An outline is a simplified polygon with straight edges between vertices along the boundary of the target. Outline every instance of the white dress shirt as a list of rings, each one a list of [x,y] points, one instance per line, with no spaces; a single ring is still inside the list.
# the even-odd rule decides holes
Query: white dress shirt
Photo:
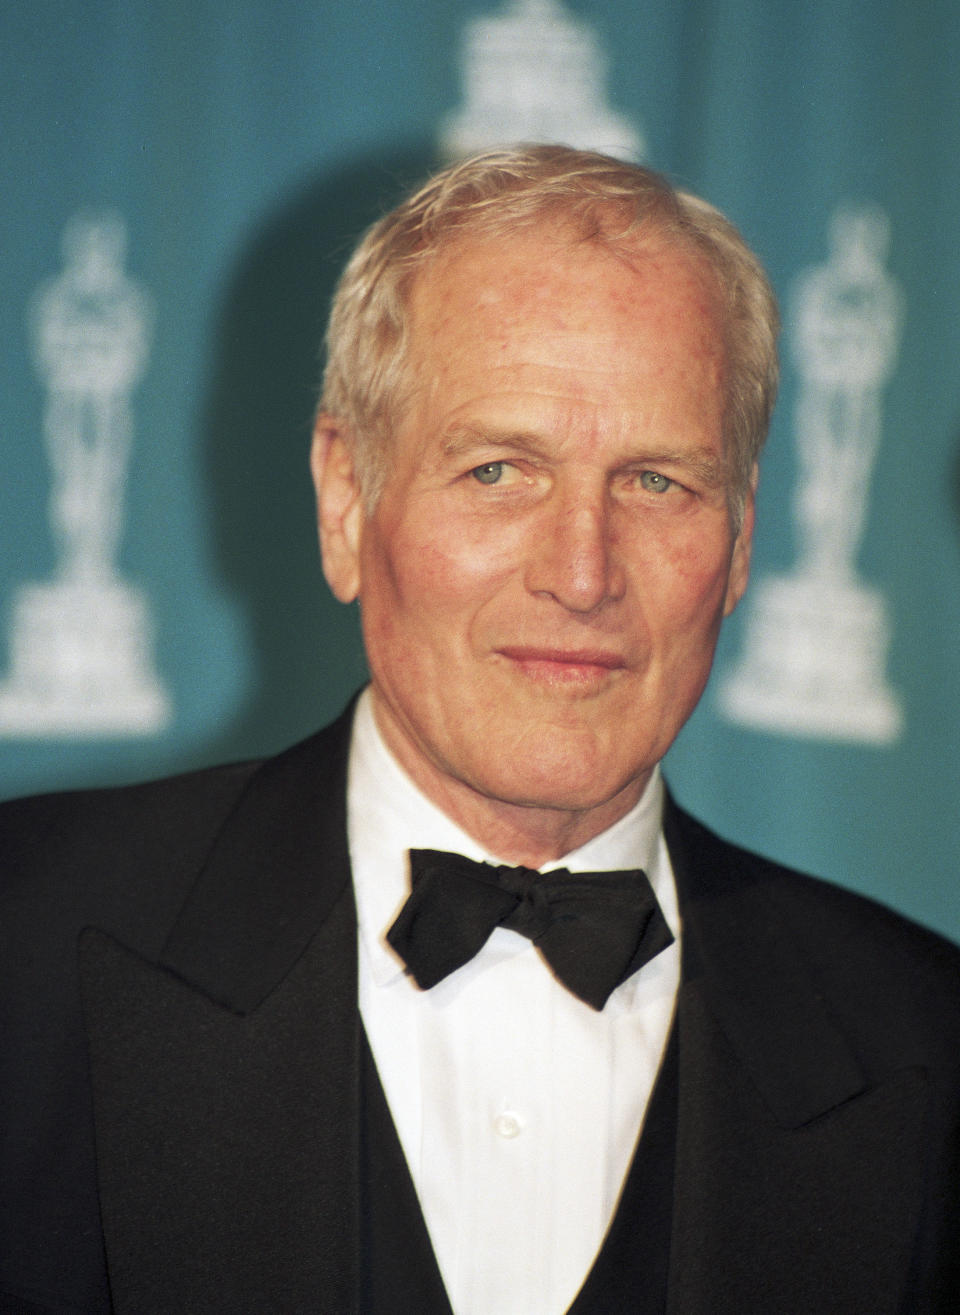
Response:
[[[359,1000],[364,1026],[455,1315],[563,1315],[591,1269],[616,1207],[668,1036],[679,979],[679,923],[674,880],[661,829],[663,786],[657,770],[638,804],[612,827],[553,865],[575,871],[643,867],[677,941],[615,990],[600,1013],[560,986],[529,939],[498,927],[476,958],[427,992],[418,988],[384,938],[409,892],[408,849],[431,848],[462,853],[472,859],[497,862],[425,797],[391,756],[378,732],[369,691],[360,699],[354,725],[348,784],[348,828],[359,921]]]

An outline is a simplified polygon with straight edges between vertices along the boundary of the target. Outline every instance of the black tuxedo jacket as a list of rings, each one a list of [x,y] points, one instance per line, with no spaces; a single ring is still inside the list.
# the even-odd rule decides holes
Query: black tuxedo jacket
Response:
[[[355,920],[345,832],[345,779],[349,716],[330,729],[268,762],[223,768],[144,787],[23,801],[0,810],[2,1029],[0,1057],[0,1312],[350,1312],[358,1309],[358,1090],[362,1034],[356,1004]],[[722,842],[671,804],[665,822],[684,921],[684,967],[677,1014],[680,1088],[668,1309],[680,1315],[817,1315],[960,1309],[958,1175],[960,1067],[960,959],[955,947],[866,900],[790,872]]]

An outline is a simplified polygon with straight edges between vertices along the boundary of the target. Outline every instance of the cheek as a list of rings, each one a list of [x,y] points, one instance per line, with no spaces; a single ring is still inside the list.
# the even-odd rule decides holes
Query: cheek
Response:
[[[377,644],[381,652],[388,646],[396,652],[413,642],[436,647],[464,638],[474,616],[495,593],[510,569],[511,553],[502,543],[494,544],[460,524],[454,531],[449,522],[431,521],[425,517],[388,527],[371,536],[364,545],[364,563],[360,602],[368,642]]]
[[[393,555],[398,576],[421,603],[480,600],[523,559],[523,527],[489,517],[459,516],[453,508],[444,516],[440,507],[431,517],[430,512],[401,528],[393,542]]]
[[[690,533],[680,534],[648,535],[637,555],[640,562],[636,575],[638,595],[652,605],[660,616],[663,629],[679,635],[701,635],[720,626],[730,565],[730,543],[727,535],[704,535],[702,524],[691,526]]]

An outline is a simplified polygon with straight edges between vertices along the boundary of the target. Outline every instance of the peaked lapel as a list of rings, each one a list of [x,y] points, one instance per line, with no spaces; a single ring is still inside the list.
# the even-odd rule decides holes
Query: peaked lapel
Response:
[[[358,1269],[358,1138],[360,1028],[356,1002],[355,916],[346,845],[345,788],[350,712],[333,727],[254,771],[235,809],[223,826],[156,963],[93,928],[83,935],[81,975],[92,1072],[100,1194],[113,1302],[117,1312],[298,1309],[354,1310]]]
[[[678,1315],[806,1312],[875,1315],[899,1310],[920,1212],[920,1148],[927,1094],[924,1072],[911,1068],[871,1080],[838,1027],[772,887],[778,870],[727,846],[670,803],[664,825],[679,888],[684,928],[684,969],[677,1016],[680,1052],[680,1095],[669,1309]]]

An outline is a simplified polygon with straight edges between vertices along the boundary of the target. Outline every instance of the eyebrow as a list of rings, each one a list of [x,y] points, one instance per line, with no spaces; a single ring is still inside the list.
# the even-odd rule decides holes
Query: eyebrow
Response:
[[[457,425],[448,430],[442,442],[442,450],[446,458],[459,457],[478,447],[508,448],[538,456],[546,455],[542,441],[534,434],[520,430],[489,428],[485,426]],[[618,464],[624,467],[678,466],[692,471],[710,487],[721,488],[729,482],[730,475],[728,462],[707,448],[699,447],[688,451],[661,449],[638,450],[637,456],[628,457]]]
[[[457,457],[477,447],[509,447],[541,456],[544,452],[543,443],[532,433],[510,429],[495,429],[482,426],[463,426],[458,425],[450,428],[443,437],[442,450],[446,457]]]
[[[670,465],[679,466],[692,470],[710,487],[722,487],[729,481],[729,469],[727,460],[718,457],[708,449],[697,448],[687,452],[648,451],[635,461],[625,463],[646,466]]]

